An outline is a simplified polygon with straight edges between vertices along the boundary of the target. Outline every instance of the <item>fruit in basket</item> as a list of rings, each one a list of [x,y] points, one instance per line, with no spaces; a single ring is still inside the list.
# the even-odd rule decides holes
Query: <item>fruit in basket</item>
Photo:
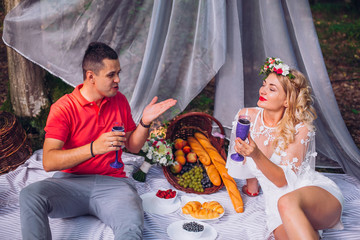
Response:
[[[187,154],[191,152],[191,150],[190,146],[184,146],[182,150],[185,154]]]
[[[187,162],[194,163],[196,163],[197,159],[197,156],[195,152],[189,152],[186,156],[186,158]]]
[[[186,158],[183,156],[180,155],[176,157],[175,160],[182,165],[184,165],[186,162]]]
[[[174,154],[176,156],[174,157],[181,156],[185,156],[184,152],[181,150],[176,150]]]
[[[179,162],[175,162],[174,164],[170,166],[170,171],[174,174],[180,173],[181,169],[182,171],[182,166]]]
[[[206,188],[210,188],[214,186],[210,180],[208,175],[207,174],[205,170],[203,173],[203,180],[202,178],[201,183],[204,189]]]
[[[187,141],[184,140],[180,138],[176,138],[178,139],[175,139],[174,144],[175,149],[180,150],[181,150],[187,145]]]
[[[180,173],[181,175],[185,173],[186,172],[190,171],[196,164],[194,163],[186,162],[185,165],[182,166],[182,169]]]
[[[196,166],[187,172],[186,172],[179,177],[178,182],[179,185],[185,188],[190,188],[197,192],[204,192],[204,190],[202,186],[201,181],[203,177],[203,171],[202,167],[198,166]]]

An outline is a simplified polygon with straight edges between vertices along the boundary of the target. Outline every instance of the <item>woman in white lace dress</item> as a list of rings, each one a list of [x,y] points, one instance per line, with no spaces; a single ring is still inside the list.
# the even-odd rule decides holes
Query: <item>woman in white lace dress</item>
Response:
[[[247,179],[247,184],[241,189],[249,196],[256,196],[259,190],[258,181],[264,195],[266,207],[267,225],[269,236],[273,235],[277,239],[319,239],[318,230],[331,228],[342,229],[341,217],[343,201],[343,197],[340,190],[334,182],[314,170],[316,153],[315,148],[315,135],[313,121],[316,117],[310,93],[310,88],[303,74],[295,70],[291,70],[280,59],[268,58],[261,71],[266,77],[259,91],[258,107],[241,109],[235,118],[229,149],[229,157],[234,151],[246,157],[243,162],[237,162],[228,157],[227,164],[229,174],[236,178]],[[251,119],[250,133],[247,140],[243,141],[239,138],[235,138],[236,123],[238,115],[249,115]]]

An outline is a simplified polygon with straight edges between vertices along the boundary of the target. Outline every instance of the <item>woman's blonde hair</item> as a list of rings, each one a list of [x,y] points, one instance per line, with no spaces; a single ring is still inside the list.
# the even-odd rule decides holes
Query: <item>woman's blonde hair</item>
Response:
[[[294,76],[291,80],[289,77],[276,74],[278,79],[284,90],[286,94],[286,98],[288,107],[285,110],[283,118],[281,120],[277,129],[277,137],[274,143],[276,147],[279,143],[279,141],[283,141],[280,147],[284,151],[294,140],[296,131],[295,126],[300,123],[306,124],[311,131],[314,128],[313,123],[317,116],[315,110],[312,105],[313,104],[313,100],[311,96],[311,89],[305,76],[300,72],[294,69],[290,69],[290,73]]]

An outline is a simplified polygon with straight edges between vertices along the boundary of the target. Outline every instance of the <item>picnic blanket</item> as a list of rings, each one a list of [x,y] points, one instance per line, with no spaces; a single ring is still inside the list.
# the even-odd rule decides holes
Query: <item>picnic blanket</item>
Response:
[[[42,165],[42,150],[38,150],[22,165],[13,171],[0,176],[0,239],[11,240],[21,239],[21,232],[19,206],[18,196],[21,189],[33,182],[52,176],[54,172],[44,172]],[[265,239],[265,216],[263,195],[253,198],[242,195],[246,211],[242,213],[235,213],[231,201],[225,188],[219,191],[209,195],[200,195],[207,200],[214,200],[219,202],[225,207],[225,214],[217,220],[205,222],[212,226],[217,232],[217,239],[240,239],[261,240]],[[339,231],[331,230],[324,230],[323,239],[341,239],[352,240],[359,239],[360,233],[360,181],[346,174],[336,174],[326,173],[327,176],[336,182],[342,191],[345,199],[343,218],[344,230]],[[107,226],[95,217],[91,216],[81,216],[81,217],[62,219],[50,219],[50,223],[53,239],[80,239],[109,240],[114,238],[111,228]],[[184,219],[180,208],[174,212],[167,214],[144,213],[145,221],[143,239],[170,239],[167,233],[168,225]],[[146,183],[136,182],[137,191],[141,195],[156,191],[160,188],[173,188],[165,178],[161,167],[153,166],[148,173]],[[140,156],[124,153],[125,170],[130,174],[140,166],[144,159]],[[200,196],[178,191],[179,198]],[[244,184],[244,180],[237,180],[239,188]]]

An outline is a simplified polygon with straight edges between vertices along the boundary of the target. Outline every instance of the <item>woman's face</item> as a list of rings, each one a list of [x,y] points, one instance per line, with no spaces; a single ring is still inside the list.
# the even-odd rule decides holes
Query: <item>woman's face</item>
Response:
[[[259,92],[259,99],[257,103],[258,106],[265,109],[273,111],[283,111],[286,106],[287,108],[286,94],[277,77],[276,74],[272,73],[263,81],[263,85],[260,87]]]

